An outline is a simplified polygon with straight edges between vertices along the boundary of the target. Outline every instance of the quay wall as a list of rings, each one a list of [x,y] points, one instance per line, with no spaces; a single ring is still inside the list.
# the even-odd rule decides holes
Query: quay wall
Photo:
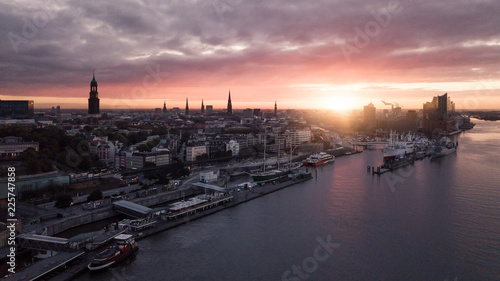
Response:
[[[267,184],[263,186],[259,186],[255,187],[251,190],[247,190],[234,194],[233,200],[224,204],[219,204],[210,208],[185,217],[170,221],[160,221],[155,227],[142,230],[140,233],[134,233],[137,240],[147,237],[154,234],[189,222],[220,211],[243,203],[265,195],[310,179],[311,177],[289,181],[281,182],[274,184]],[[117,214],[109,207],[106,208],[98,209],[90,213],[86,213],[78,216],[71,217],[59,222],[55,223],[49,227],[47,235],[60,232],[72,227],[91,222],[104,219]],[[82,272],[87,270],[87,265],[90,260],[100,249],[96,249],[86,253],[82,262],[72,265],[70,269],[53,277],[51,280],[57,281],[62,280],[66,281],[74,278]],[[194,194],[195,190],[190,189],[182,191],[173,192],[166,194],[160,194],[152,198],[139,198],[133,201],[136,203],[149,206],[159,204]]]
[[[274,184],[267,184],[263,186],[257,186],[251,189],[235,193],[231,202],[220,204],[211,208],[196,213],[191,215],[182,217],[172,221],[160,221],[155,227],[146,229],[141,231],[140,235],[137,235],[139,233],[131,233],[137,236],[136,237],[137,241],[159,232],[167,230],[200,218],[207,216],[225,209],[230,208],[249,201],[266,195],[308,180],[312,179],[312,177],[281,182]]]
[[[117,214],[112,208],[111,206],[101,208],[87,211],[87,212],[69,217],[51,224],[46,227],[46,235],[52,236],[71,228],[116,216]],[[186,190],[178,190],[178,191],[159,194],[153,197],[136,198],[132,200],[135,203],[145,206],[152,206],[175,200],[180,199],[184,196],[190,196],[196,193],[191,189]]]

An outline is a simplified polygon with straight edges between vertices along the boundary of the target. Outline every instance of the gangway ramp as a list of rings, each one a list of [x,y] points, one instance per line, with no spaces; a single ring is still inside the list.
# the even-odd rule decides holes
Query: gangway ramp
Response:
[[[225,188],[217,186],[204,183],[199,182],[191,184],[197,187],[202,188],[206,190],[208,189],[209,190],[216,192],[223,192],[223,193],[232,191],[235,188]]]
[[[83,250],[75,252],[63,252],[56,254],[56,255],[38,262],[22,271],[17,273],[9,277],[5,280],[22,281],[49,280],[51,274],[56,274],[52,272],[56,272],[65,268],[70,264],[74,262],[81,262],[81,260],[85,258]]]
[[[124,200],[119,200],[121,201],[117,201],[113,202],[113,209],[117,211],[118,212],[131,216],[135,218],[141,218],[149,216],[153,211],[153,209],[144,206],[139,204]]]
[[[69,244],[70,243],[69,239],[49,236],[34,234],[22,234],[17,237],[21,247],[29,249],[45,250],[58,251],[56,252],[66,251],[70,251]]]

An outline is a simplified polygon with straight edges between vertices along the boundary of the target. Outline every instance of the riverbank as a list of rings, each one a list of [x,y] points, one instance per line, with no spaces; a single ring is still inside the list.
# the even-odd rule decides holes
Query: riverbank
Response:
[[[139,231],[130,232],[139,240],[155,234],[181,225],[191,221],[195,220],[260,197],[307,180],[312,178],[309,173],[307,177],[293,180],[291,179],[273,184],[272,183],[237,192],[233,192],[226,196],[210,202],[194,211],[187,212],[181,216],[172,219],[165,216],[159,216],[156,218],[157,222],[154,227],[144,229]],[[87,269],[85,268],[94,255],[98,253],[103,248],[97,248],[78,255],[78,259],[72,259],[70,264],[64,264],[64,261],[55,262],[56,259],[60,259],[60,255],[55,256],[43,261],[44,264],[52,265],[54,269],[64,267],[64,271],[51,278],[50,280],[70,280]],[[161,203],[159,198],[141,198],[134,203],[156,205]],[[9,280],[32,280],[27,274],[20,273],[6,279]],[[27,270],[27,273],[31,275],[40,273],[35,270]],[[49,268],[43,268],[50,275],[50,265]],[[37,268],[38,264],[31,266]],[[192,195],[197,194],[193,191]],[[56,230],[61,228],[52,228]],[[52,264],[51,258],[54,262]]]

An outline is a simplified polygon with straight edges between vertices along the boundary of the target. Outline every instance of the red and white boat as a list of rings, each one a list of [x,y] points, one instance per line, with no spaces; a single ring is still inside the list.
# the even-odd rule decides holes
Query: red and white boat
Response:
[[[109,247],[105,250],[99,253],[93,258],[88,266],[88,270],[98,270],[106,268],[128,257],[134,253],[139,249],[137,244],[134,239],[133,235],[124,234],[120,234],[114,238],[116,243],[115,245]]]
[[[318,154],[314,154],[308,157],[303,163],[306,166],[317,166],[328,163],[329,162],[333,162],[335,159],[335,157],[331,155],[324,152],[322,152]]]

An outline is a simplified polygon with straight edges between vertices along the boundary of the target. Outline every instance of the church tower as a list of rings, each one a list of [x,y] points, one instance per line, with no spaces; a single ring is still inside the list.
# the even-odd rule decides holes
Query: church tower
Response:
[[[275,99],[274,112],[274,117],[277,117],[277,103]]]
[[[189,115],[188,99],[189,98],[186,98],[186,104],[185,111],[185,115]]]
[[[90,84],[90,90],[88,102],[88,114],[97,115],[99,114],[99,101],[97,87],[97,83],[95,79],[95,70],[93,73],[93,78]]]
[[[201,114],[203,115],[205,111],[205,107],[203,102],[203,98],[202,100],[201,109]]]
[[[232,107],[231,98],[230,91],[229,89],[229,94],[227,108],[227,113],[228,115],[232,115]]]
[[[163,113],[166,113],[167,112],[166,103],[164,100]]]

